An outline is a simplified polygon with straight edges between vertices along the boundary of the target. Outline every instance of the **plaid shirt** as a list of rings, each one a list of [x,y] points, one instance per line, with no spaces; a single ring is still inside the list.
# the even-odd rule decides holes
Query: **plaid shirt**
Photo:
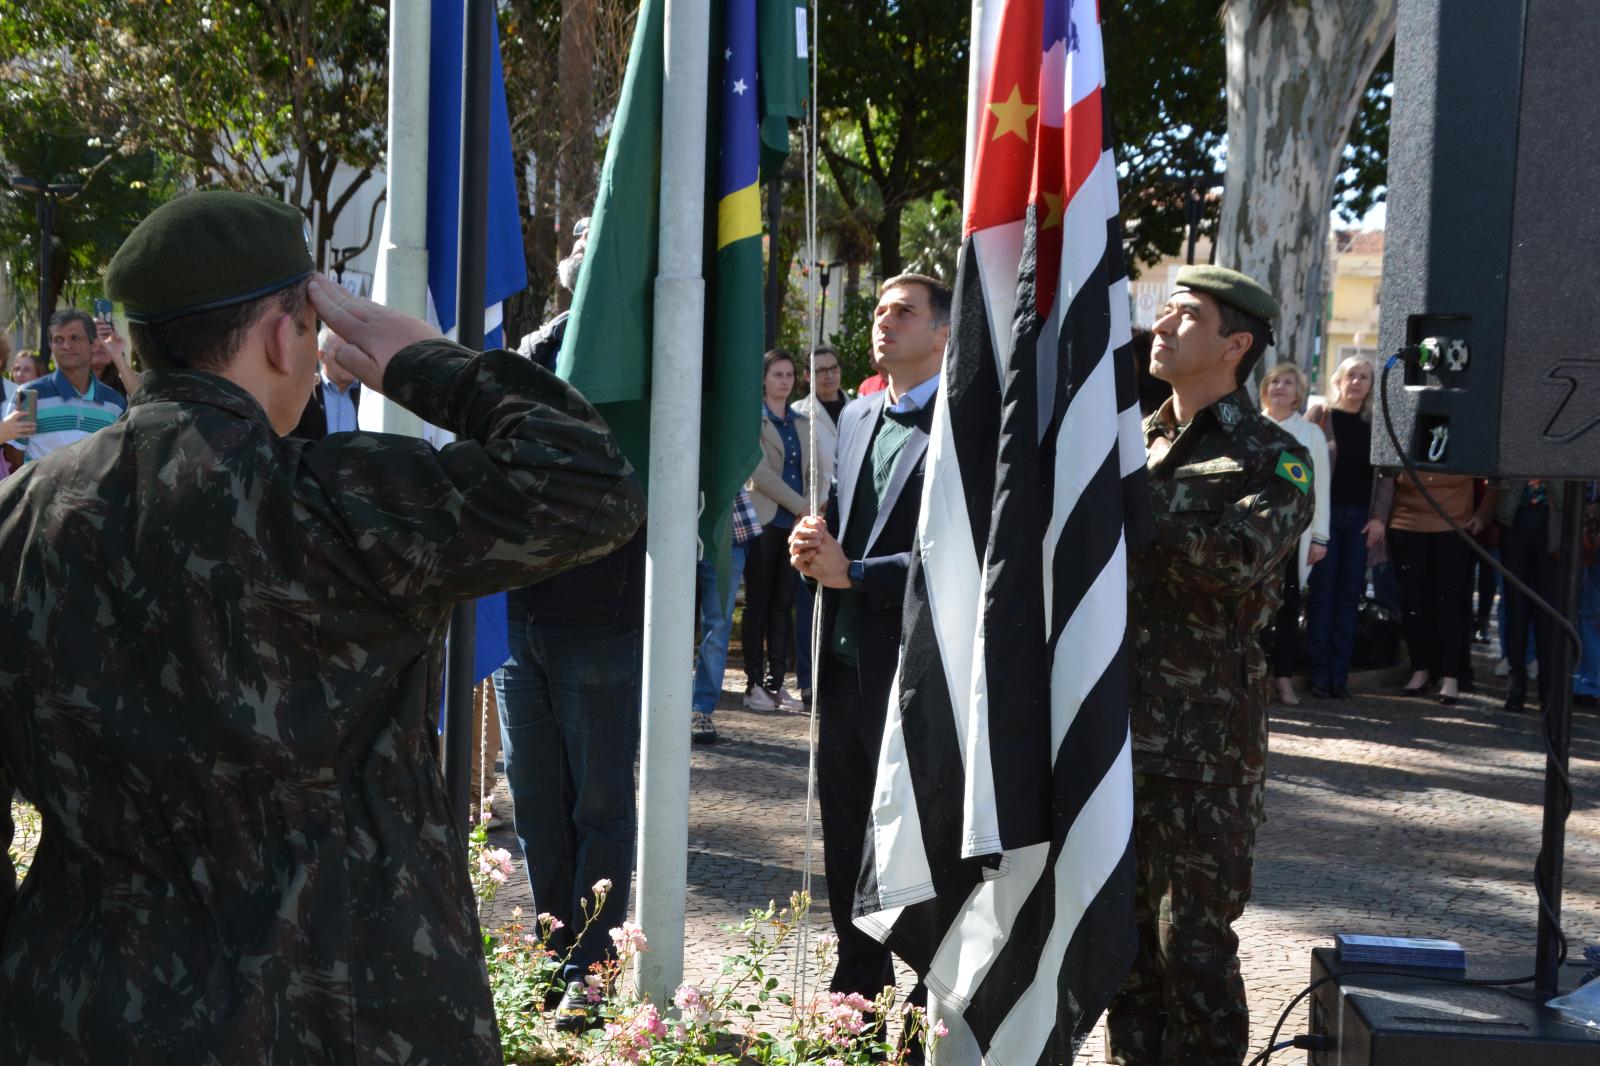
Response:
[[[733,500],[732,513],[733,545],[746,545],[761,533],[762,529],[752,501],[747,491],[741,488]]]

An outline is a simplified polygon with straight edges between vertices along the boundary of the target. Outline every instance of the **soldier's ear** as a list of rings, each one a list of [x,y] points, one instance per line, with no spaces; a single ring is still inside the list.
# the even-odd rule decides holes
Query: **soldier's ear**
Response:
[[[313,361],[316,352],[315,334],[306,330],[296,317],[274,309],[265,316],[263,341],[267,362],[275,373],[293,377],[301,376],[305,350],[309,347]]]
[[[1223,355],[1224,361],[1231,365],[1237,365],[1249,352],[1254,340],[1253,335],[1247,331],[1242,331],[1227,335]]]

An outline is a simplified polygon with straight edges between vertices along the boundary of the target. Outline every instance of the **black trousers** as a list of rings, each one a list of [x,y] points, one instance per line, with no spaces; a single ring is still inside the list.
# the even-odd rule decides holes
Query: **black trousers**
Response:
[[[831,918],[839,938],[837,963],[829,991],[858,993],[869,999],[896,980],[888,948],[856,928],[850,919],[864,855],[865,836],[870,815],[887,699],[863,703],[858,672],[824,651],[816,695],[820,720],[817,767],[826,880]]]
[[[1265,648],[1272,663],[1273,677],[1293,677],[1300,652],[1300,620],[1301,592],[1298,577],[1298,551],[1291,551],[1285,572],[1282,601],[1273,623],[1270,639]]]
[[[1477,581],[1476,586],[1476,605],[1474,622],[1477,629],[1486,629],[1491,616],[1498,587],[1498,574],[1489,564],[1481,560],[1476,560]]]
[[[1399,586],[1403,628],[1413,671],[1426,671],[1433,681],[1443,677],[1462,678],[1470,660],[1470,614],[1464,610],[1471,578],[1472,553],[1454,532],[1416,532],[1390,529],[1388,536],[1391,557],[1396,565]]]
[[[1502,526],[1501,552],[1502,561],[1508,570],[1548,601],[1554,593],[1558,575],[1558,564],[1548,547],[1551,508],[1547,506],[1524,506],[1518,509],[1513,526]],[[1539,664],[1538,691],[1541,702],[1547,698],[1549,682],[1546,669],[1554,636],[1553,623],[1543,611],[1534,612],[1527,596],[1507,581],[1503,590],[1505,610],[1505,642],[1511,678],[1526,678],[1528,620],[1532,614],[1536,656]]]
[[[782,687],[787,671],[793,624],[792,616],[798,577],[790,562],[788,546],[789,529],[767,528],[748,545],[744,573],[746,598],[741,635],[746,670],[751,685],[759,685],[769,692],[776,692]]]

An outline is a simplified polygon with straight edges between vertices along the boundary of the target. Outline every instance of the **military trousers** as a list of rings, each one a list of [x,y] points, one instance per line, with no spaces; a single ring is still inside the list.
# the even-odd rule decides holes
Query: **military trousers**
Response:
[[[1127,1066],[1240,1066],[1248,1052],[1249,1018],[1233,926],[1251,896],[1255,829],[1261,818],[1262,786],[1221,786],[1136,774],[1134,836],[1137,857],[1136,920],[1140,940],[1137,960],[1107,1014],[1106,1061]]]

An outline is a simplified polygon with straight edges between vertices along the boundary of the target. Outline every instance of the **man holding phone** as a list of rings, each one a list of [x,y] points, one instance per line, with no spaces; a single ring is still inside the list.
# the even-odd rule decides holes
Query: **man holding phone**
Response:
[[[34,425],[5,446],[5,457],[13,469],[44,457],[54,450],[76,442],[115,422],[127,407],[122,395],[95,379],[91,371],[92,348],[97,331],[94,320],[85,312],[73,308],[56,312],[49,320],[50,347],[57,366],[55,372],[23,385],[5,413],[7,417],[32,405]]]

